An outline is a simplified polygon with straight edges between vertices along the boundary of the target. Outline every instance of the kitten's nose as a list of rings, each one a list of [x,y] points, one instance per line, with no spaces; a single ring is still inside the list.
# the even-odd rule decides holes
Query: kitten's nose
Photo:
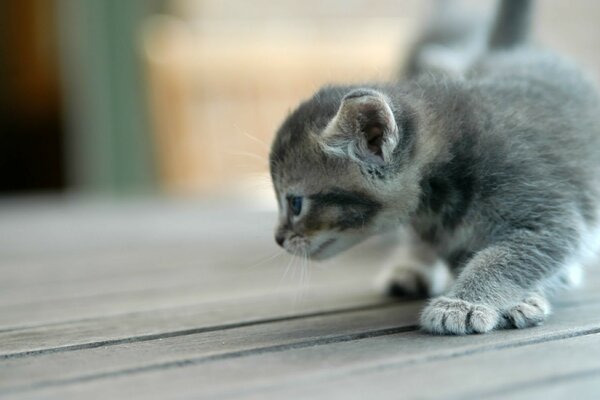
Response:
[[[283,235],[276,234],[278,235],[275,236],[275,240],[279,246],[283,247],[283,246],[285,239]]]

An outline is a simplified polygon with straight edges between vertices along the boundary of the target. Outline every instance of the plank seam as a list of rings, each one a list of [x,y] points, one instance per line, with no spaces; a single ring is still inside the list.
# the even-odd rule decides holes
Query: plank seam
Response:
[[[210,326],[199,328],[195,328],[159,333],[134,336],[116,339],[105,340],[92,342],[33,350],[11,353],[0,354],[0,360],[19,358],[55,353],[88,349],[92,349],[101,347],[156,340],[203,333],[224,330],[228,330],[245,327],[298,320],[319,317],[373,310],[395,306],[399,306],[399,302],[383,302],[369,305],[308,313],[288,316],[261,319],[250,321]],[[408,303],[400,303],[403,305]]]
[[[148,314],[157,310],[155,309],[145,309],[119,314],[114,314],[106,316],[99,316],[51,322],[37,324],[10,326],[4,328],[0,328],[0,334],[9,333],[22,330],[34,329],[57,326],[68,324],[87,322],[94,321],[98,321],[109,318],[118,318]],[[588,305],[600,301],[600,297],[591,297],[591,298],[568,300],[558,300],[553,303],[554,308],[559,311],[562,308],[569,308],[581,305]],[[209,303],[197,303],[158,309],[160,311],[166,311],[198,306],[207,304]],[[396,301],[390,301],[393,303],[410,301],[410,299],[400,299]],[[388,305],[388,302],[377,303],[380,304]],[[0,359],[3,357],[0,354]]]
[[[143,316],[157,311],[164,312],[181,309],[193,308],[221,303],[229,304],[235,302],[259,299],[267,299],[267,296],[261,295],[250,295],[234,298],[228,298],[224,299],[196,302],[185,303],[162,308],[142,308],[125,312],[105,315],[98,315],[90,317],[84,317],[48,322],[14,325],[7,324],[0,328],[0,334],[19,330],[32,329],[56,326],[60,325],[94,321],[98,321],[109,318],[120,318],[134,316]],[[15,305],[3,305],[0,309],[5,308],[10,308],[14,306],[21,306],[20,303]],[[25,304],[31,307],[38,303]],[[76,301],[80,298],[73,298],[72,301]],[[387,304],[390,300],[381,302]],[[123,292],[116,292],[117,296]],[[379,297],[385,298],[381,294]],[[277,299],[270,298],[276,301]],[[98,295],[93,295],[93,297]]]
[[[40,382],[36,384],[19,386],[2,390],[0,393],[12,393],[80,383],[97,380],[168,369],[185,367],[204,363],[263,354],[286,351],[337,343],[341,343],[402,333],[413,331],[420,329],[415,325],[410,325],[398,327],[388,328],[347,335],[340,335],[322,338],[271,346],[266,346],[207,356],[198,357],[148,365],[141,367],[132,368],[102,373],[92,374],[68,379]]]
[[[302,378],[295,376],[292,383],[297,384],[303,380],[314,382],[320,380],[330,381],[333,377],[333,379],[382,370],[389,368],[402,368],[413,365],[446,360],[463,357],[476,354],[499,351],[511,348],[516,348],[551,342],[580,337],[598,334],[600,333],[600,328],[592,328],[576,332],[569,332],[535,338],[520,340],[515,342],[495,345],[490,347],[483,345],[468,349],[460,350],[453,352],[425,357],[413,357],[400,361],[396,361],[392,360],[369,366],[351,368],[323,375],[316,380],[314,375]],[[242,392],[238,390],[220,393],[223,395],[230,396],[238,394],[244,394],[257,393],[266,390],[272,390],[284,387],[288,385],[290,381],[273,384],[269,384],[258,386],[249,390],[247,388]],[[480,395],[473,398],[482,398]]]
[[[401,300],[401,303],[397,301],[386,301],[363,306],[346,308],[289,316],[261,319],[250,321],[218,325],[152,334],[141,335],[107,340],[55,347],[11,353],[0,354],[0,360],[19,358],[55,353],[81,350],[139,342],[149,341],[188,335],[247,327],[257,325],[290,321],[309,318],[377,309],[398,305],[410,304],[410,301]],[[573,301],[569,302],[560,303],[556,309],[575,307],[582,304],[589,304],[584,301]],[[64,324],[64,322],[53,324],[45,324],[35,328],[59,325]],[[0,329],[0,334],[18,331],[19,329],[4,331]],[[85,322],[89,319],[80,319],[82,320],[70,321],[67,323]],[[101,318],[91,318],[90,320],[103,319]],[[130,315],[135,315],[138,313],[133,313]]]
[[[285,351],[353,341],[410,332],[420,329],[415,325],[398,327],[358,333],[350,335],[343,335],[279,345],[262,347],[214,355],[191,358],[102,373],[92,374],[68,379],[39,382],[33,385],[24,385],[3,389],[0,393],[13,393],[39,390],[53,387],[64,386],[143,373],[192,366],[210,362]],[[421,358],[410,358],[401,362],[390,361],[373,366],[361,367],[343,371],[342,373],[328,374],[321,378],[329,380],[333,377],[349,376],[366,372],[381,370],[385,368],[399,368],[417,364],[468,356],[474,354],[498,351],[509,348],[515,348],[561,340],[592,335],[600,333],[600,327],[576,332],[570,332],[491,346],[480,346],[451,353]],[[287,386],[282,384],[257,387],[252,391],[244,390],[245,394]],[[294,377],[294,383],[299,383],[298,377]],[[309,378],[314,382],[314,375]],[[227,395],[236,393],[229,391]]]

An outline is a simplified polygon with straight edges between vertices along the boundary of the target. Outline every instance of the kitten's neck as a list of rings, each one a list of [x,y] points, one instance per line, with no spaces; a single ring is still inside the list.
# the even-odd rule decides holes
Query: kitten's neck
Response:
[[[403,101],[410,100],[416,127],[414,156],[414,167],[418,169],[417,174],[419,182],[420,202],[413,215],[418,219],[426,216],[429,220],[433,215],[445,228],[452,229],[458,225],[470,206],[474,196],[477,183],[472,166],[474,165],[476,138],[480,129],[478,120],[473,117],[477,112],[477,107],[472,98],[462,86],[460,81],[442,78],[444,80],[429,82],[420,82],[410,85],[406,90]]]

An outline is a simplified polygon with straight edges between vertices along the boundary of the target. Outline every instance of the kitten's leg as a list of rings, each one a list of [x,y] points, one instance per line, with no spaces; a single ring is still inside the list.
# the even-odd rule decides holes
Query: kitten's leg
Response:
[[[581,263],[571,262],[562,268],[550,278],[545,280],[539,287],[538,291],[533,293],[527,297],[521,302],[506,310],[502,314],[503,321],[501,320],[498,327],[511,328],[516,328],[520,329],[541,324],[551,314],[551,306],[546,297],[551,297],[557,293],[565,290],[580,286],[583,278],[583,269]]]
[[[580,263],[573,262],[560,269],[558,273],[546,280],[540,285],[540,289],[526,298],[521,302],[503,312],[503,321],[500,322],[499,327],[518,328],[523,328],[538,325],[544,321],[551,311],[551,307],[546,297],[552,296],[558,292],[581,285],[583,274],[583,269]]]
[[[436,296],[441,294],[449,288],[452,280],[451,274],[445,262],[438,257],[433,249],[409,233],[407,238],[395,253],[391,263],[383,270],[378,279],[378,285],[384,289],[390,296],[409,298],[423,298]]]
[[[433,300],[425,309],[421,317],[421,323],[424,329],[432,333],[445,334],[458,334],[481,333],[500,327],[506,326],[506,320],[516,327],[524,327],[538,324],[544,320],[549,312],[549,305],[539,289],[543,282],[560,271],[562,267],[561,260],[565,260],[574,247],[568,237],[573,238],[572,231],[561,231],[559,235],[539,234],[528,231],[513,234],[505,240],[479,251],[468,263],[460,273],[455,284],[447,295]]]
[[[573,262],[560,269],[558,273],[543,282],[537,292],[532,294],[519,303],[503,312],[502,316],[504,319],[499,325],[499,327],[518,328],[523,328],[538,325],[544,321],[551,312],[551,307],[546,296],[551,296],[560,291],[579,286],[582,280],[583,270],[580,263]]]

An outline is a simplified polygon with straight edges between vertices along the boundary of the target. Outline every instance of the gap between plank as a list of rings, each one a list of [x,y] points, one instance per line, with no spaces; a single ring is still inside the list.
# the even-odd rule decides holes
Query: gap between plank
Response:
[[[569,332],[528,339],[524,339],[510,343],[499,344],[488,346],[483,345],[468,349],[460,350],[453,352],[423,357],[416,356],[400,361],[393,360],[363,367],[359,366],[329,373],[321,377],[316,377],[312,375],[304,377],[295,377],[293,381],[295,385],[303,381],[314,383],[320,380],[325,380],[329,381],[337,378],[363,374],[367,372],[371,372],[391,368],[401,368],[413,365],[446,360],[463,357],[476,354],[499,351],[512,348],[516,348],[580,337],[600,334],[600,328],[593,328],[575,332]],[[219,395],[230,397],[239,394],[255,394],[271,390],[285,388],[290,383],[288,382],[273,384],[267,384],[244,390],[243,392],[238,390],[222,393]],[[485,396],[475,395],[473,399],[487,398]]]
[[[154,310],[139,310],[130,312],[105,316],[99,316],[86,318],[82,318],[37,324],[23,325],[4,328],[0,328],[0,334],[22,330],[56,326],[65,324],[86,322],[105,319],[105,318],[131,316],[147,313]],[[552,303],[556,309],[564,308],[569,308],[581,305],[586,305],[600,301],[600,297],[589,297],[591,298],[557,301]],[[380,305],[385,306],[389,303],[395,304],[401,302],[415,301],[411,299],[404,299],[401,298],[397,299],[385,300],[380,303],[369,305],[359,307],[347,310],[352,311],[359,311]],[[199,305],[208,304],[206,303],[196,303],[163,308],[160,311],[180,309],[186,307],[193,307]],[[329,314],[301,314],[297,317],[301,318],[324,315]],[[346,312],[346,309],[337,310],[325,311],[325,313]],[[279,321],[276,319],[269,319],[268,322],[274,322]],[[0,359],[5,358],[5,355],[0,354]],[[262,319],[255,323],[260,325]]]
[[[11,393],[29,390],[33,390],[57,386],[88,382],[94,380],[112,378],[121,376],[174,368],[184,367],[209,362],[277,352],[352,341],[413,331],[419,329],[416,325],[403,326],[356,333],[356,334],[332,336],[330,337],[271,346],[267,346],[214,355],[198,357],[148,365],[141,367],[130,368],[103,373],[92,374],[69,379],[42,382],[32,385],[26,385],[7,389],[0,391],[0,393]]]
[[[159,333],[134,336],[117,339],[113,339],[56,347],[5,354],[0,354],[0,360],[20,358],[41,355],[45,354],[80,350],[138,342],[149,341],[203,333],[223,330],[227,330],[265,324],[283,322],[325,316],[372,310],[394,306],[398,306],[400,303],[396,301],[387,301],[368,305],[308,313],[296,315],[279,317],[261,319],[257,320],[218,325]]]
[[[0,360],[19,358],[54,353],[80,350],[138,342],[142,342],[222,330],[228,330],[232,329],[272,323],[291,321],[301,319],[362,311],[388,307],[400,304],[405,304],[412,300],[394,300],[392,299],[369,305],[353,307],[288,316],[261,319],[250,321],[211,326],[200,328],[195,328],[152,334],[134,336],[117,339],[113,339],[55,347],[6,354],[0,354]],[[61,325],[61,324],[74,323],[97,320],[102,318],[93,317],[95,318],[83,318],[64,322],[59,322],[23,328],[12,328],[0,330],[0,334],[19,330]],[[589,304],[589,299],[578,300],[559,302],[556,303],[557,308],[569,308],[584,304]],[[118,316],[139,314],[135,312],[133,313],[123,314]]]
[[[192,366],[210,362],[285,351],[347,342],[410,332],[420,329],[415,325],[363,332],[350,335],[343,335],[279,345],[256,348],[209,356],[203,356],[137,367],[102,373],[93,374],[67,379],[41,382],[31,385],[18,386],[0,391],[0,393],[14,393],[45,389],[52,387],[64,386],[149,372]],[[384,362],[373,366],[359,367],[344,370],[339,373],[329,374],[323,378],[328,380],[334,377],[361,374],[367,371],[374,371],[387,368],[398,368],[418,364],[468,356],[474,354],[498,351],[510,348],[515,348],[584,336],[600,334],[600,327],[576,332],[570,332],[529,339],[524,339],[516,342],[489,346],[479,346],[474,348],[461,350],[447,354],[411,358],[399,362],[395,361]],[[283,385],[270,385],[253,388],[252,392],[272,389]],[[314,382],[314,375],[307,378]],[[298,376],[293,383],[298,384]]]
[[[95,321],[99,321],[104,319],[130,317],[148,314],[155,311],[164,312],[216,304],[216,302],[211,301],[176,305],[170,307],[145,309],[107,315],[69,319],[53,322],[49,322],[34,324],[11,326],[4,328],[0,328],[0,334],[23,330],[34,329],[86,322]],[[227,302],[252,300],[257,299],[264,298],[267,296],[253,296],[248,296],[237,298],[219,299],[217,302]],[[382,296],[383,300],[379,303],[367,305],[365,307],[375,306],[378,304],[386,304],[395,300],[386,299]],[[0,359],[3,357],[0,354]]]

